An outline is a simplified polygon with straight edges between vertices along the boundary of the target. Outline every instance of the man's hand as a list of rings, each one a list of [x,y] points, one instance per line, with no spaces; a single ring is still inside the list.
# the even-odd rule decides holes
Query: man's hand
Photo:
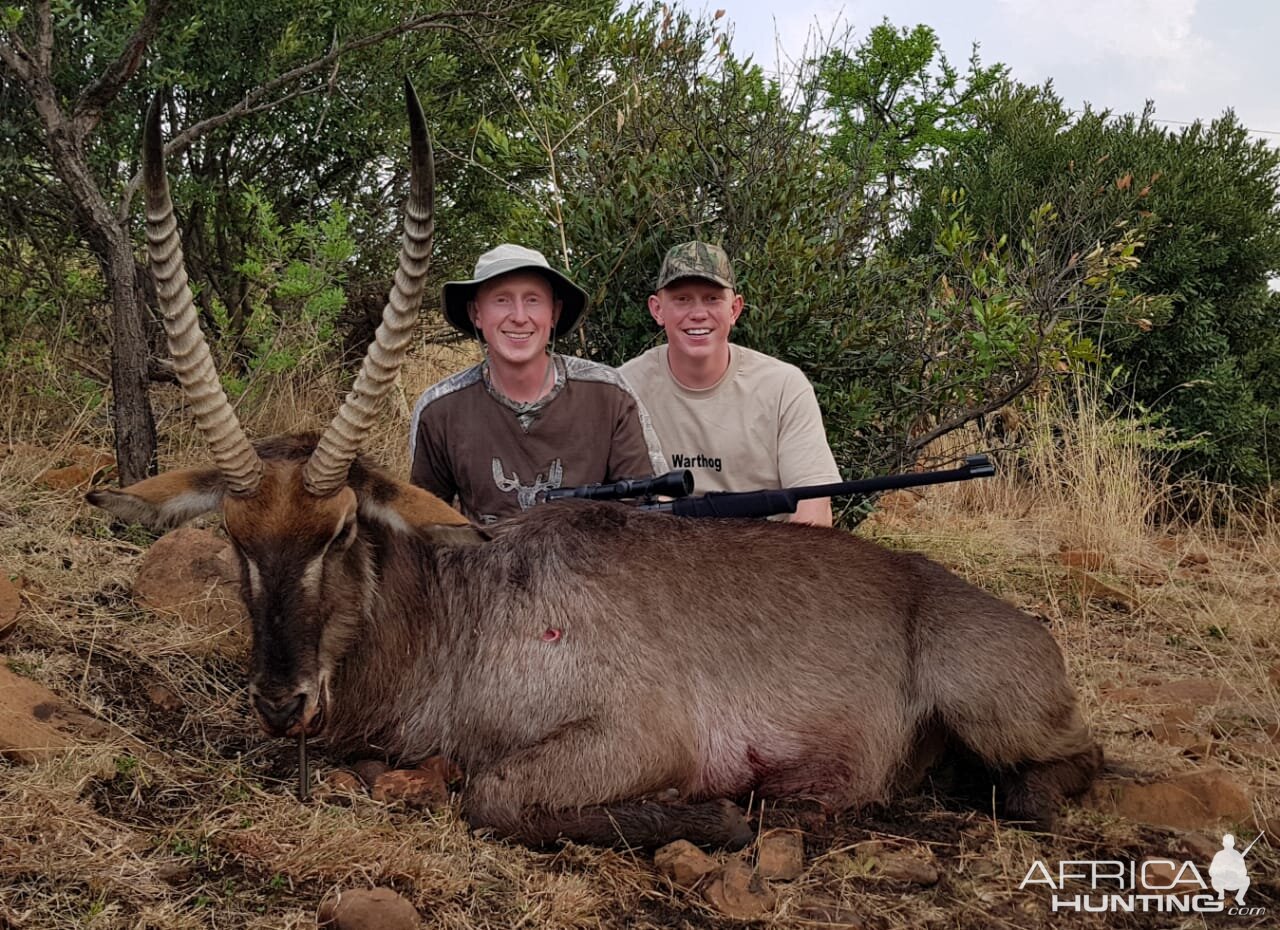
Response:
[[[832,526],[833,516],[830,497],[817,499],[802,500],[797,503],[795,512],[791,517],[789,521],[827,527]]]

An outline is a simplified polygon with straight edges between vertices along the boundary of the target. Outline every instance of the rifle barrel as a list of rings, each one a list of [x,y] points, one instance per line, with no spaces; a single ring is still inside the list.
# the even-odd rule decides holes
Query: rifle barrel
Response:
[[[696,497],[687,497],[665,502],[641,505],[642,509],[671,513],[677,516],[700,517],[755,518],[795,512],[799,500],[869,493],[878,491],[966,480],[994,475],[994,468],[985,454],[967,456],[965,465],[954,469],[923,472],[914,472],[842,482],[785,489],[742,492],[712,492]]]
[[[828,484],[786,489],[799,500],[867,493],[941,483],[947,483],[994,475],[994,467],[985,454],[967,456],[965,465],[954,469],[919,472],[911,472]]]

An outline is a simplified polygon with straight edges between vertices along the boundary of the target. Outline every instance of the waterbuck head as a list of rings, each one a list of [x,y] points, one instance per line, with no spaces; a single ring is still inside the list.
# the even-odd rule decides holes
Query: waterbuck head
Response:
[[[251,446],[221,387],[192,301],[163,162],[159,99],[150,108],[144,133],[144,166],[149,257],[174,367],[201,432],[211,449],[215,465],[169,472],[123,489],[92,491],[88,501],[121,517],[157,528],[169,528],[208,510],[220,510],[241,564],[243,596],[253,623],[250,701],[264,729],[275,736],[317,732],[322,726],[328,686],[338,664],[377,602],[376,547],[360,536],[412,532],[439,531],[465,526],[465,519],[430,494],[353,464],[382,398],[392,386],[406,355],[423,295],[433,235],[433,161],[425,120],[413,88],[405,81],[411,140],[411,188],[395,281],[379,327],[352,390],[322,437],[296,435]]]

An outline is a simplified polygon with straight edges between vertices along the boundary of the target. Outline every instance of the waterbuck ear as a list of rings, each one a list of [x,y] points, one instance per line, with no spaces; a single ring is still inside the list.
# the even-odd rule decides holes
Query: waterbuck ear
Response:
[[[167,472],[120,489],[98,489],[87,494],[86,499],[91,504],[106,510],[125,521],[142,524],[152,530],[161,531],[171,529],[199,515],[219,508],[225,492],[225,482],[217,467],[196,467]]]
[[[453,545],[474,544],[486,541],[489,536],[473,525],[460,513],[426,490],[379,473],[365,473],[358,476],[353,473],[351,483],[357,492],[360,517],[398,532],[424,533],[444,544]]]

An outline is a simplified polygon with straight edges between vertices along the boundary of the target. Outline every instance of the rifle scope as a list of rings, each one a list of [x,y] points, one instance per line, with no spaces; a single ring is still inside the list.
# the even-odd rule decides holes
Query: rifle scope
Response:
[[[694,484],[691,470],[672,470],[665,474],[645,479],[637,479],[575,487],[550,489],[544,493],[544,501],[576,498],[598,500],[615,500],[623,498],[645,498],[657,496],[683,497],[692,493]]]

